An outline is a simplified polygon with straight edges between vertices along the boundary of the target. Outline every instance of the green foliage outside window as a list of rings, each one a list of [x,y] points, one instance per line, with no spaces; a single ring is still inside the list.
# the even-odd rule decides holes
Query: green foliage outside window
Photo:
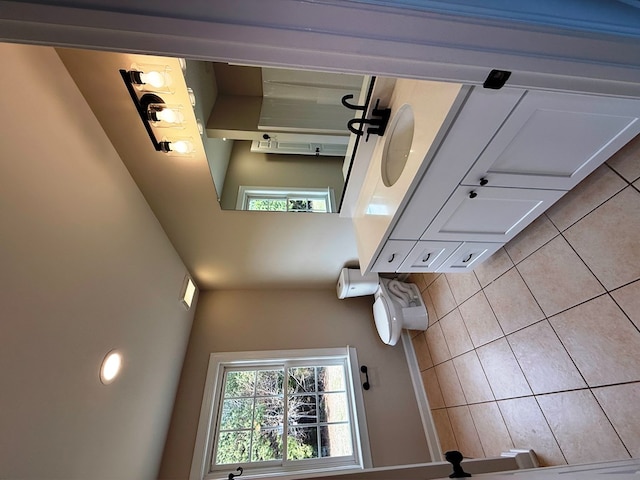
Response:
[[[351,455],[351,436],[348,421],[344,374],[344,368],[340,366],[312,367],[287,368],[287,399],[285,412],[284,390],[285,368],[265,370],[233,370],[226,373],[214,463],[220,465],[283,460],[283,440],[284,422],[287,421],[286,460],[297,460],[339,455]]]

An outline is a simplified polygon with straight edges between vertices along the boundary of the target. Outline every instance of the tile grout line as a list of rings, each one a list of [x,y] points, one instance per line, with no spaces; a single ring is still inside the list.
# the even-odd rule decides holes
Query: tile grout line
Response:
[[[624,181],[629,185],[633,186],[633,183],[640,179],[640,176],[631,181],[627,179],[613,167],[609,164],[606,160],[604,164],[608,167],[617,175]]]
[[[534,400],[544,419],[555,442],[559,449],[566,464],[569,464],[565,453],[556,435],[556,434],[551,426],[547,417],[538,400],[538,396],[533,395]]]
[[[551,218],[547,214],[547,217],[552,223],[560,233],[565,231],[572,227],[605,203],[611,199],[630,185],[632,184],[629,182],[610,166],[606,162],[602,165],[605,165],[612,171],[620,177],[627,185],[622,188],[603,200],[596,206],[575,220],[569,225],[562,230],[555,224]],[[546,215],[546,211],[544,214]]]
[[[633,456],[620,435],[609,416],[594,393],[593,388],[589,386],[588,390],[594,399],[596,403],[611,426],[617,437],[629,456],[629,458],[633,458]]]

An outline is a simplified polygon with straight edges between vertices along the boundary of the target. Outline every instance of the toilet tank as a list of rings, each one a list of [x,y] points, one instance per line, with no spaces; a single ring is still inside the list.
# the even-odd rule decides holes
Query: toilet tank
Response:
[[[379,278],[377,273],[373,272],[362,275],[359,269],[353,269],[343,268],[340,273],[337,285],[337,295],[339,299],[368,295],[373,295],[378,289]]]

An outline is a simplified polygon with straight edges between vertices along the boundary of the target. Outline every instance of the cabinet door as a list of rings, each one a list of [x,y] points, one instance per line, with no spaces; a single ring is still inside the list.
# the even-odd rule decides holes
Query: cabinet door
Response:
[[[421,237],[421,240],[439,240],[497,242],[506,243],[562,196],[566,192],[551,190],[487,187],[477,187],[459,186]]]
[[[504,245],[501,243],[491,243],[465,242],[438,268],[437,272],[463,272],[473,270],[476,266],[484,261]]]
[[[440,265],[462,244],[459,242],[424,241],[419,241],[413,248],[400,267],[398,272],[435,272]]]
[[[373,266],[371,271],[381,273],[395,273],[403,262],[416,243],[415,241],[392,240],[388,240],[385,244]]]
[[[483,178],[488,186],[501,186],[569,190],[640,132],[640,100],[572,94],[556,92],[528,91],[473,166],[462,183],[466,185],[478,185]]]

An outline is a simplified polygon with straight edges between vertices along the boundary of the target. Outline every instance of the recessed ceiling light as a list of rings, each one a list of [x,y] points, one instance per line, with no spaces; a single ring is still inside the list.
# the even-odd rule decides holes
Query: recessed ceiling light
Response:
[[[122,363],[122,357],[121,353],[116,350],[111,350],[105,357],[102,363],[100,370],[100,379],[103,384],[107,385],[113,382],[119,373],[121,369]]]

